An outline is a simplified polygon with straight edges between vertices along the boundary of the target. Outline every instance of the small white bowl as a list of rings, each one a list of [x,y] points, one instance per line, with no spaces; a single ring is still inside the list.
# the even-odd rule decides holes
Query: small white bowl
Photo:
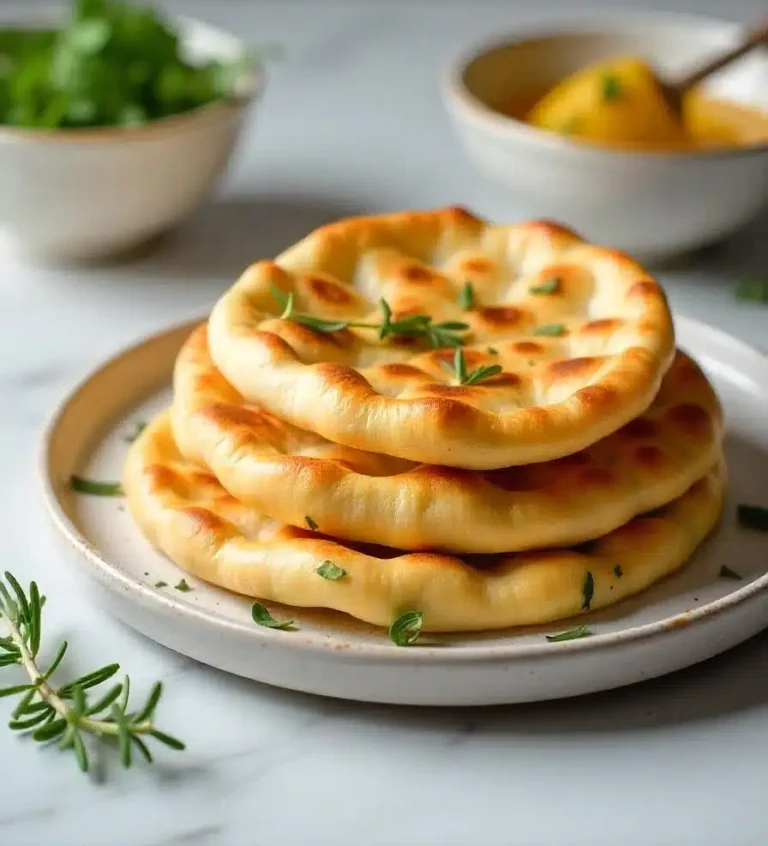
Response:
[[[0,126],[0,241],[15,251],[47,260],[77,261],[98,259],[125,251],[172,227],[200,204],[226,166],[235,145],[246,109],[262,88],[263,75],[255,73],[244,78],[233,98],[210,103],[182,114],[154,121],[136,128],[93,128],[66,130],[37,130]],[[195,59],[235,59],[244,54],[245,48],[235,37],[195,20],[177,19],[186,54]]]
[[[619,151],[581,142],[538,129],[499,113],[493,106],[520,95],[546,89],[585,64],[619,55],[641,55],[670,79],[714,51],[733,44],[743,31],[738,25],[710,19],[655,13],[631,13],[623,15],[604,15],[526,32],[475,50],[451,64],[444,83],[445,102],[468,155],[481,172],[512,191],[531,215],[554,218],[571,226],[590,240],[624,249],[648,260],[666,257],[714,242],[750,220],[768,200],[768,144],[681,153]],[[707,87],[716,96],[768,109],[768,60],[764,53],[755,52],[721,73]]]

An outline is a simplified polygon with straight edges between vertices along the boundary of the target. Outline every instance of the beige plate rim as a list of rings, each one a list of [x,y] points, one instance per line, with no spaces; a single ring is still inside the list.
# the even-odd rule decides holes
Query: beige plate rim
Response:
[[[690,611],[645,624],[567,642],[527,644],[473,645],[456,650],[426,645],[404,650],[391,644],[350,643],[336,634],[305,632],[305,637],[292,639],[282,632],[223,618],[209,611],[193,607],[152,589],[146,584],[116,569],[90,543],[68,516],[56,489],[57,470],[52,461],[52,442],[68,409],[90,382],[108,371],[126,357],[167,345],[175,335],[180,345],[188,333],[205,318],[200,318],[174,325],[126,346],[99,366],[90,370],[69,389],[54,410],[43,430],[38,457],[38,473],[45,507],[54,526],[68,544],[90,565],[91,575],[113,592],[128,593],[137,603],[157,612],[175,616],[182,615],[186,620],[248,637],[256,644],[279,643],[281,647],[298,653],[319,652],[327,656],[335,652],[341,661],[352,652],[378,663],[404,660],[441,665],[474,662],[481,659],[487,662],[538,659],[565,652],[583,654],[662,637],[681,625],[689,629],[759,598],[768,588],[768,573],[722,597]],[[768,356],[722,331],[690,318],[676,316],[677,329],[701,349],[708,345],[725,349],[754,375],[768,383]]]

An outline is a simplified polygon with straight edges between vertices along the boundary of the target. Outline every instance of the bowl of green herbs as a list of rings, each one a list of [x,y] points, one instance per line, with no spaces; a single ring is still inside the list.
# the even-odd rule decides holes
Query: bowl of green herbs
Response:
[[[123,251],[174,226],[204,200],[227,165],[236,144],[248,108],[263,87],[264,76],[257,60],[236,37],[199,22],[183,18],[168,20],[149,7],[113,0],[75,0],[64,21],[0,24],[0,184],[0,238],[14,249],[48,258],[93,259]]]

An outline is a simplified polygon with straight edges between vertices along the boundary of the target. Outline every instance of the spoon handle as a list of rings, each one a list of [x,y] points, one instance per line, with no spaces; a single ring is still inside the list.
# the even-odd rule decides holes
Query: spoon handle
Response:
[[[735,47],[698,67],[676,82],[673,87],[679,93],[683,93],[696,85],[705,78],[741,57],[756,47],[768,43],[768,21],[754,29],[750,30],[745,40]]]

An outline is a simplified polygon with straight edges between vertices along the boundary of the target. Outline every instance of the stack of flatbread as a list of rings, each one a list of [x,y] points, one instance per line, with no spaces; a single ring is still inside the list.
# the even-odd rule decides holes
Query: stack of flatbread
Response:
[[[149,426],[131,448],[123,480],[133,517],[153,544],[188,572],[240,594],[292,606],[333,608],[378,626],[388,626],[405,612],[418,611],[425,631],[472,631],[550,622],[609,605],[642,590],[684,564],[718,520],[725,486],[721,411],[714,391],[695,361],[677,349],[665,294],[645,270],[622,253],[589,244],[559,225],[538,221],[509,226],[490,225],[459,208],[343,220],[320,228],[279,256],[250,266],[188,339],[176,360],[173,405]]]

